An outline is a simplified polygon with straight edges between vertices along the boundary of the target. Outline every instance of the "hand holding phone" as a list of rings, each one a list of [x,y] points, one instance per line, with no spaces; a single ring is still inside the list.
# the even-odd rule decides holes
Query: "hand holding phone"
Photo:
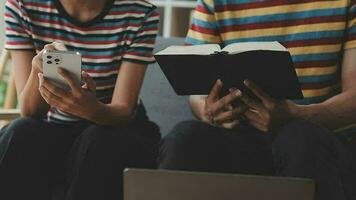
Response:
[[[60,87],[65,88],[70,88],[68,84],[58,72],[58,69],[61,68],[69,72],[69,73],[73,78],[76,81],[80,84],[81,78],[81,57],[80,53],[72,51],[45,50],[42,56],[43,64],[43,73],[44,77],[49,79],[50,80],[55,84]]]

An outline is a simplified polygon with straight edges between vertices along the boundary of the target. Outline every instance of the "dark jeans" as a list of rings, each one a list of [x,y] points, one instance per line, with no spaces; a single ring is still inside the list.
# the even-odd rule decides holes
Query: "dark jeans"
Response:
[[[265,134],[250,126],[246,125],[242,125],[232,130],[225,129],[214,127],[198,121],[188,121],[179,124],[174,128],[170,134],[163,139],[159,160],[159,168],[165,169],[214,172],[285,176],[290,177],[302,177],[313,178],[317,183],[316,199],[321,200],[355,200],[356,196],[354,191],[356,180],[356,142],[347,141],[345,138],[337,136],[327,130],[313,124],[303,121],[293,121],[284,127],[276,133]]]
[[[155,168],[160,136],[158,127],[147,119],[142,107],[135,120],[129,125],[123,128],[108,126],[100,126],[89,123],[83,123],[75,125],[58,125],[31,118],[20,118],[1,130],[0,134],[13,134],[7,151],[0,166],[0,199],[9,200],[22,200],[26,199],[37,200],[50,200],[54,189],[59,185],[66,183],[66,194],[62,199],[71,200],[122,200],[122,170],[127,167],[144,168]]]

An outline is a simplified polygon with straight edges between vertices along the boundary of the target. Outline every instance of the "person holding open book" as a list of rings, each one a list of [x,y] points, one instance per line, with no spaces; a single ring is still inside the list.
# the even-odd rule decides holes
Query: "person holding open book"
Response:
[[[316,200],[349,200],[356,199],[354,188],[356,180],[356,129],[354,125],[356,121],[356,1],[352,0],[262,1],[251,0],[237,1],[211,0],[199,0],[192,24],[186,39],[187,45],[211,44],[227,45],[242,42],[277,41],[287,48],[291,54],[304,98],[299,100],[277,99],[263,89],[263,85],[245,79],[244,84],[258,99],[254,98],[237,88],[230,88],[228,95],[222,95],[225,83],[218,79],[208,95],[190,96],[190,104],[193,112],[200,121],[190,121],[179,123],[163,141],[159,160],[160,168],[182,170],[285,176],[292,177],[306,177],[314,179],[316,183]],[[259,66],[264,69],[272,66]]]

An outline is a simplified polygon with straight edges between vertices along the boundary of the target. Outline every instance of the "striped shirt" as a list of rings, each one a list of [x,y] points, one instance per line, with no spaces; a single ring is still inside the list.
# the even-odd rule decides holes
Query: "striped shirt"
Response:
[[[97,86],[96,89],[97,98],[104,103],[111,102],[112,97],[121,62],[126,61],[148,64],[154,61],[152,52],[157,34],[159,17],[155,6],[143,0],[110,0],[107,4],[102,12],[96,17],[88,22],[83,23],[70,16],[65,10],[59,0],[7,0],[5,10],[6,38],[5,48],[11,50],[15,49],[34,50],[38,52],[47,44],[56,41],[60,41],[64,43],[68,50],[79,52],[82,56],[82,70],[87,72],[95,81]],[[47,115],[47,120],[51,122],[60,123],[73,123],[80,120],[79,118],[65,114],[52,106]]]
[[[356,48],[356,0],[252,0],[198,0],[198,4],[193,18],[193,22],[186,39],[187,45],[192,45],[210,43],[217,43],[223,46],[238,42],[263,41],[278,41],[282,44],[290,51],[305,99],[294,101],[299,104],[307,104],[320,103],[341,92],[341,78],[340,71],[342,53],[347,49]]]

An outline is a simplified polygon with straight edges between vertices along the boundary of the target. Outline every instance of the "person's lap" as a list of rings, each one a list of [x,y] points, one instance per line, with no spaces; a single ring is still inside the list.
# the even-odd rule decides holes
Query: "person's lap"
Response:
[[[158,127],[152,122],[147,121],[142,123],[131,125],[130,127],[122,128],[107,127],[92,125],[86,128],[81,134],[73,146],[72,151],[70,164],[69,166],[70,170],[68,182],[68,191],[66,196],[66,200],[97,199],[122,199],[122,170],[127,167],[144,168],[156,168],[156,158],[158,154],[158,148],[160,137]]]
[[[181,123],[174,127],[170,134],[165,137],[162,142],[159,159],[159,168],[198,171],[207,171],[231,173],[248,173],[269,175],[273,173],[272,154],[270,147],[272,141],[270,136],[262,134],[257,130],[247,126],[241,126],[236,129],[232,130],[215,127],[199,121],[187,121]]]
[[[88,191],[82,191],[74,186],[85,182],[84,180],[92,181],[97,178],[103,180],[111,175],[120,179],[121,174],[123,167],[129,166],[142,167],[154,167],[155,161],[154,157],[158,152],[159,131],[157,127],[154,123],[147,121],[141,121],[131,127],[121,128],[105,126],[99,126],[86,123],[74,126],[58,125],[31,118],[21,118],[13,122],[2,130],[0,131],[7,134],[12,134],[12,138],[4,158],[0,166],[0,192],[2,197],[8,196],[9,200],[13,199],[16,200],[25,197],[34,197],[37,199],[49,199],[52,187],[57,184],[64,183],[65,178],[69,176],[70,183],[68,199],[73,199],[74,192],[78,197],[77,200],[84,199],[78,193],[85,192],[91,194],[90,198],[85,199],[98,199],[98,197],[91,195],[97,191],[100,184],[95,185],[96,190]],[[106,191],[113,187],[108,181]],[[89,178],[83,177],[77,178],[83,173]],[[119,189],[115,188],[116,193],[120,194]],[[90,165],[91,169],[87,169],[86,165]],[[90,175],[90,171],[95,173]]]
[[[298,177],[307,177],[316,179],[317,183],[322,182],[319,189],[324,191],[323,196],[319,196],[319,199],[344,199],[344,194],[349,195],[350,189],[346,188],[351,185],[349,177],[354,176],[355,172],[352,168],[352,153],[338,137],[329,131],[318,126],[304,121],[298,120],[290,123],[281,129],[276,133],[262,133],[251,126],[239,127],[233,130],[228,130],[211,126],[202,122],[194,121],[189,121],[178,124],[169,135],[164,138],[161,146],[160,163],[159,167],[166,169],[235,173],[272,175]]]
[[[74,128],[48,123],[41,120],[30,118],[21,118],[16,120],[0,131],[4,134],[11,134],[11,139],[8,148],[0,165],[0,189],[3,196],[7,194],[9,199],[18,199],[17,195],[22,196],[42,195],[37,198],[47,198],[50,194],[50,188],[53,183],[64,175],[63,166],[65,152],[67,152],[76,135]],[[36,192],[40,190],[44,191],[39,194]],[[18,188],[23,188],[19,192]]]
[[[349,177],[355,177],[356,170],[352,166],[353,158],[352,154],[356,153],[349,150],[345,138],[317,125],[303,121],[297,121],[289,124],[280,130],[272,146],[274,155],[274,160],[276,164],[276,175],[292,177],[305,177],[315,179],[317,188],[317,199],[327,200],[336,199],[340,200],[347,199],[353,199],[356,197],[353,191],[350,187],[355,184],[355,180],[350,181]]]

